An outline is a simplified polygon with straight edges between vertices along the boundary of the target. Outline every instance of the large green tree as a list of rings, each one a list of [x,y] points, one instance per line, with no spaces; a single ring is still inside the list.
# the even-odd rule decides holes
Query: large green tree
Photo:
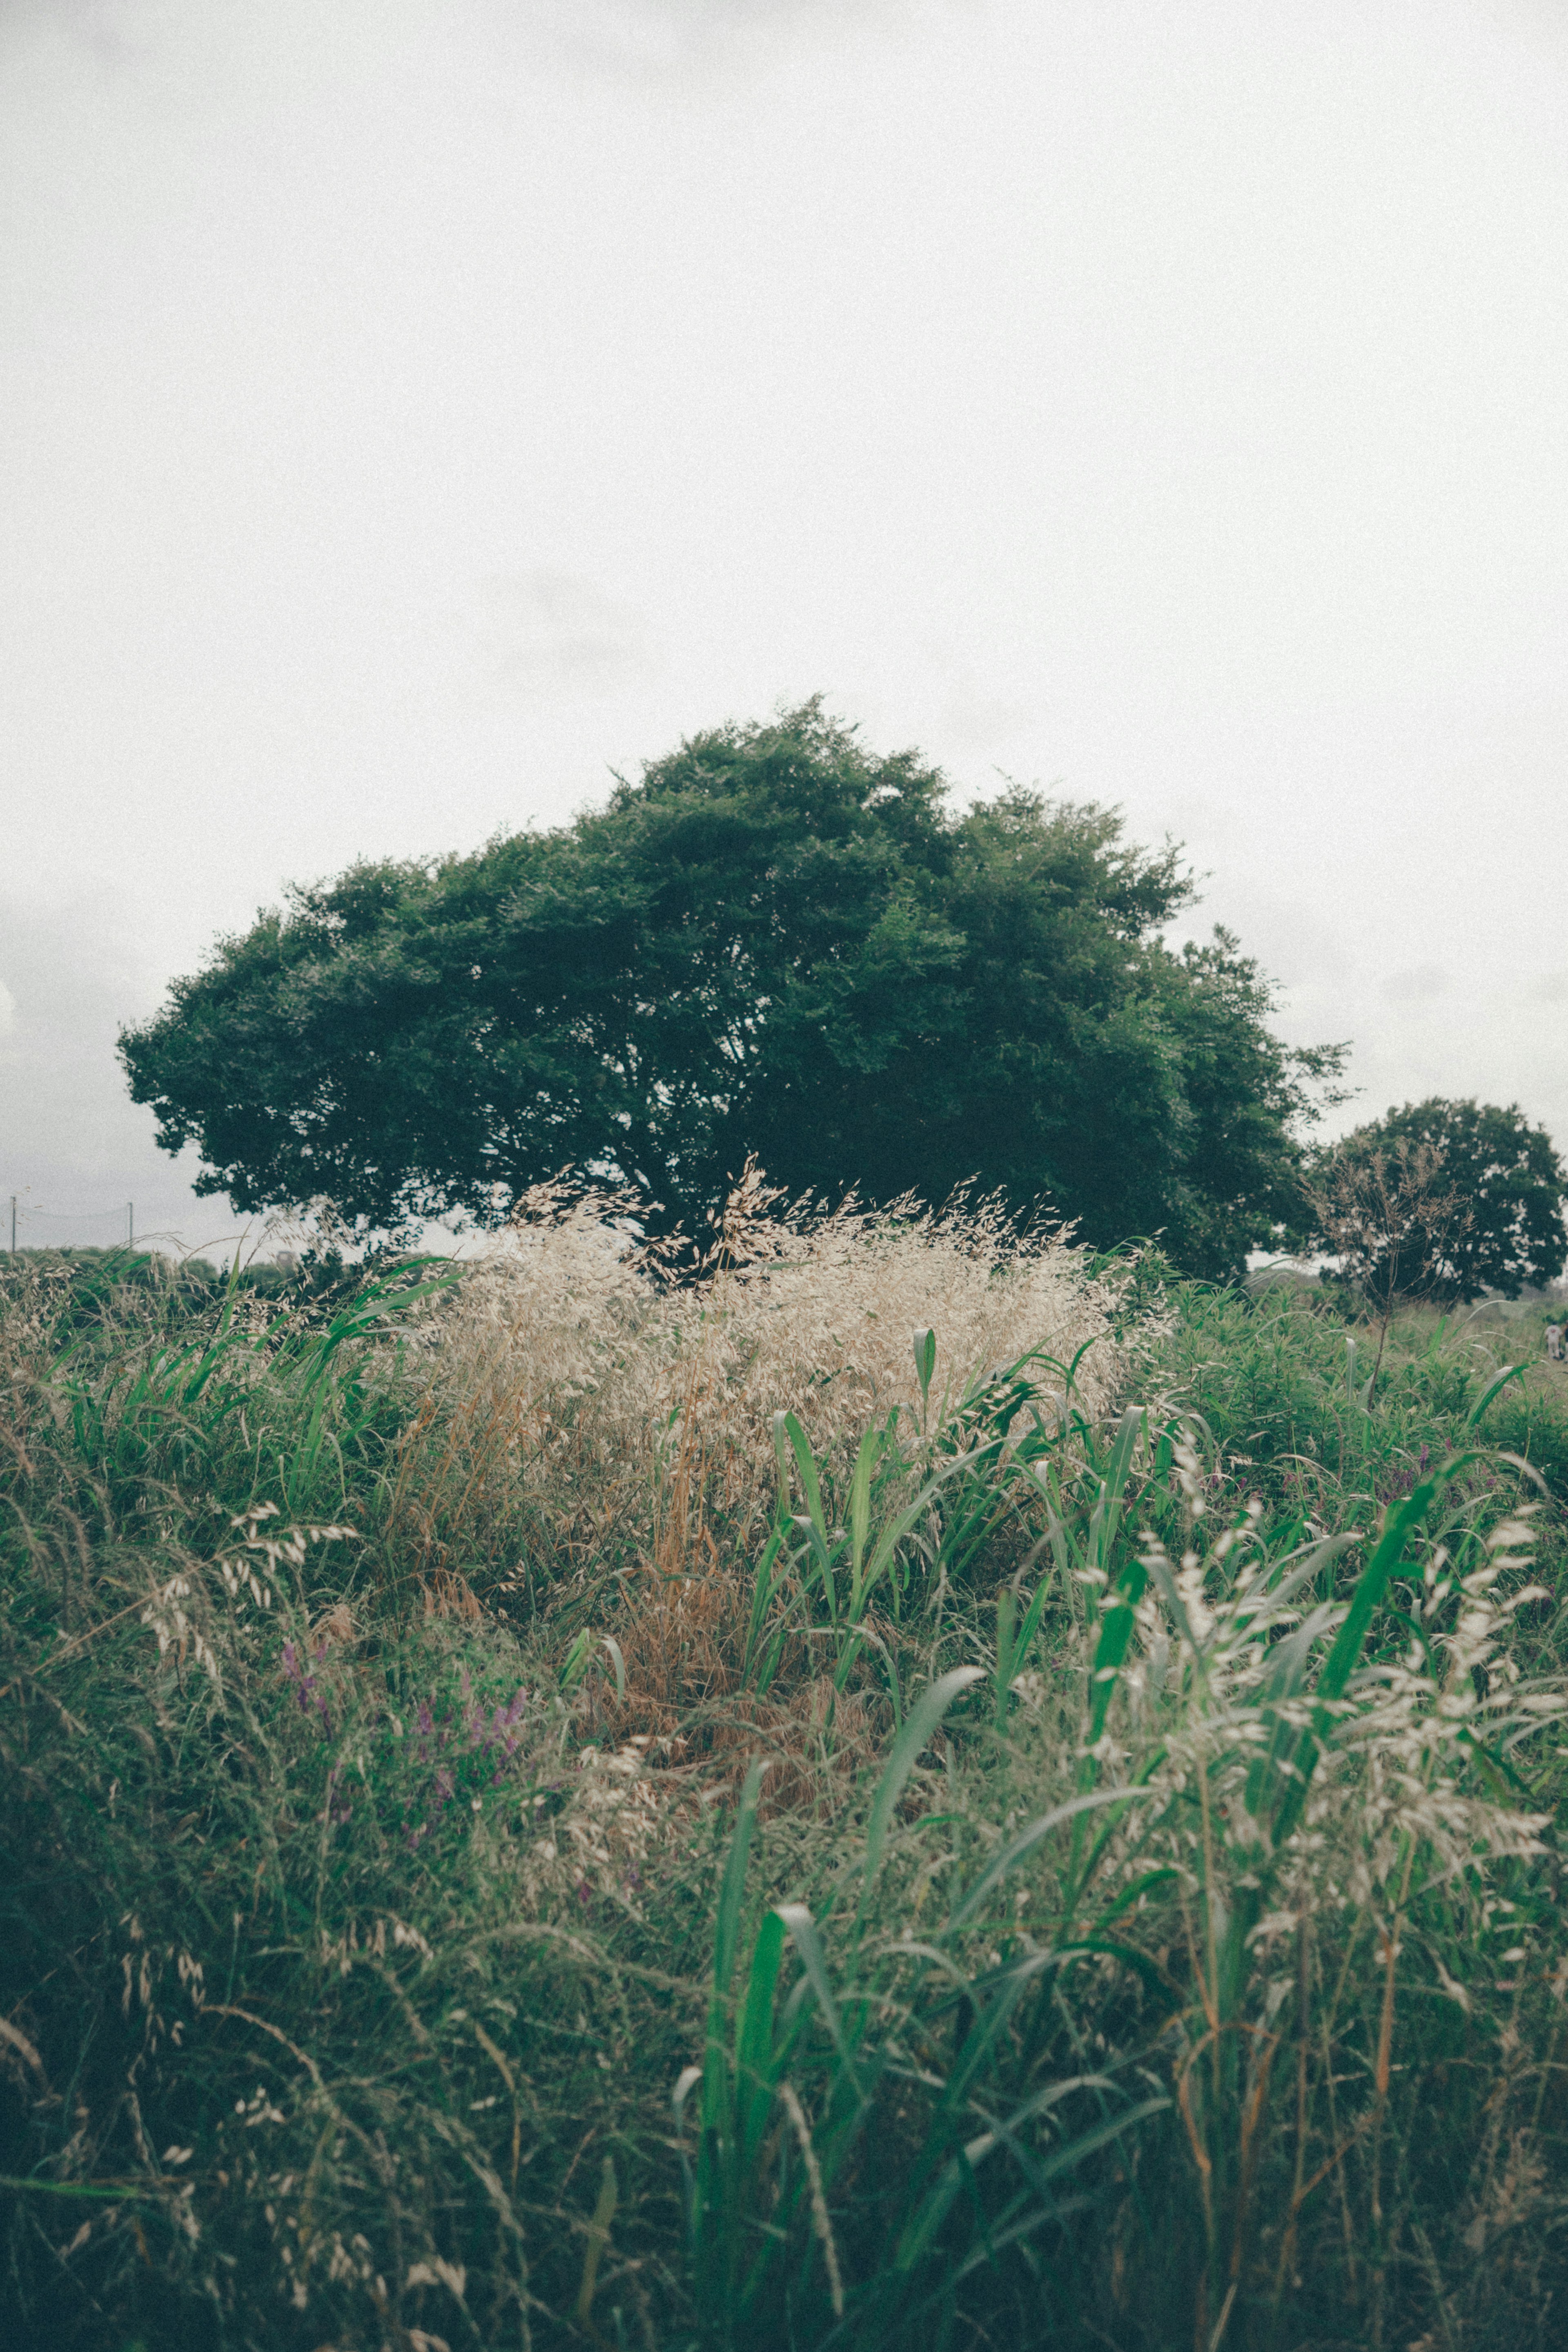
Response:
[[[1172,953],[1159,934],[1193,895],[1176,852],[1130,846],[1115,813],[1014,790],[962,815],[949,811],[944,780],[912,752],[878,759],[813,703],[770,722],[695,736],[563,829],[519,833],[433,864],[361,864],[327,886],[298,889],[173,990],[162,1014],[120,1039],[134,1098],[155,1108],[164,1147],[201,1146],[204,1188],[249,1209],[322,1198],[371,1226],[455,1209],[495,1221],[520,1190],[569,1165],[640,1185],[691,1230],[750,1154],[791,1192],[941,1198],[970,1177],[1023,1207],[1043,1199],[1098,1244],[1162,1230],[1180,1263],[1218,1276],[1299,1217],[1299,1126],[1337,1054],[1287,1051],[1269,1031],[1270,989],[1228,934]]]

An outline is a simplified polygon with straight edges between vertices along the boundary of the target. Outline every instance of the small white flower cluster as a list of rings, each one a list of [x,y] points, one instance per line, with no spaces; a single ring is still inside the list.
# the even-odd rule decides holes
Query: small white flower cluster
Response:
[[[560,1812],[551,1823],[549,1833],[529,1848],[523,1872],[526,1891],[533,1900],[573,1891],[580,1897],[607,1897],[641,1918],[642,1870],[664,1814],[659,1789],[643,1775],[647,1738],[639,1738],[608,1753],[590,1745],[580,1752],[576,1777]]]
[[[181,1571],[157,1587],[141,1613],[141,1622],[155,1633],[161,1657],[172,1651],[182,1660],[189,1652],[214,1686],[221,1688],[221,1674],[214,1647],[185,1604],[192,1600],[194,1588],[191,1577]]]
[[[1207,1545],[1199,1540],[1208,1506],[1197,1449],[1186,1436],[1174,1447],[1174,1476],[1191,1538],[1177,1563],[1150,1530],[1141,1539],[1146,1589],[1135,1603],[1096,1573],[1099,1612],[1132,1608],[1136,1639],[1124,1665],[1108,1669],[1128,1699],[1127,1712],[1084,1753],[1112,1771],[1153,1737],[1161,1747],[1158,1768],[1145,1782],[1155,1803],[1125,1830],[1129,1868],[1148,1866],[1147,1821],[1189,1886],[1221,1864],[1242,1888],[1280,1881],[1266,1870],[1282,1791],[1311,1769],[1312,1790],[1276,1860],[1301,1899],[1333,1905],[1375,1903],[1413,1843],[1427,1851],[1426,1874],[1469,1883],[1479,1906],[1488,1863],[1539,1854],[1548,1818],[1511,1801],[1495,1759],[1568,1712],[1563,1678],[1524,1678],[1509,1640],[1516,1612],[1549,1594],[1528,1579],[1533,1538],[1531,1508],[1517,1510],[1484,1536],[1460,1528],[1461,1566],[1439,1544],[1418,1570],[1401,1569],[1400,1611],[1418,1630],[1398,1657],[1361,1664],[1333,1697],[1314,1687],[1324,1648],[1347,1616],[1346,1601],[1318,1599],[1316,1590],[1347,1540],[1309,1546],[1283,1559],[1268,1550],[1256,1502]],[[1271,1911],[1251,1932],[1263,1944],[1294,1926],[1294,1907]],[[1175,1802],[1184,1794],[1201,1796],[1210,1852],[1201,1853],[1196,1818]]]
[[[1479,1749],[1505,1751],[1568,1710],[1568,1695],[1556,1684],[1525,1681],[1506,1643],[1517,1611],[1549,1595],[1545,1587],[1527,1582],[1502,1593],[1499,1580],[1529,1571],[1532,1534],[1526,1510],[1497,1526],[1485,1539],[1482,1562],[1467,1575],[1454,1575],[1441,1548],[1424,1567],[1421,1592],[1407,1613],[1432,1629],[1427,1643],[1413,1639],[1402,1661],[1366,1667],[1353,1686],[1353,1705],[1337,1733],[1336,1745],[1347,1760],[1362,1764],[1356,1803],[1366,1870],[1353,1875],[1352,1894],[1385,1885],[1402,1838],[1414,1834],[1440,1853],[1446,1871],[1455,1875],[1483,1855],[1498,1859],[1539,1854],[1549,1815],[1531,1813],[1498,1797],[1458,1786]],[[1445,1631],[1437,1621],[1450,1601],[1458,1620]]]
[[[231,1518],[231,1525],[241,1533],[242,1543],[239,1550],[219,1555],[217,1564],[231,1599],[247,1592],[257,1606],[270,1607],[282,1567],[298,1570],[304,1563],[310,1544],[357,1538],[357,1530],[348,1526],[309,1524],[290,1526],[264,1533],[268,1522],[280,1515],[277,1505],[267,1501]]]
[[[181,2016],[166,2017],[160,2002],[172,2011],[175,2001],[164,2000],[164,1971],[168,1962],[173,1961],[180,1992],[189,2001],[193,2013],[201,2011],[206,1998],[202,1963],[181,1946],[154,1947],[148,1942],[139,1918],[132,1913],[120,1923],[127,1929],[128,1948],[121,1957],[122,1982],[121,2012],[129,2020],[134,2003],[142,2014],[144,2035],[149,2051],[155,2049],[165,2037],[178,2049],[189,2021]]]
[[[361,1939],[357,1921],[350,1919],[341,1935],[334,1939],[325,1929],[319,1930],[319,1948],[323,1968],[336,1967],[340,1976],[349,1976],[358,1959],[383,1960],[388,1951],[405,1948],[416,1950],[426,1962],[434,1958],[432,1947],[420,1932],[396,1917],[377,1916]]]
[[[247,1601],[261,1610],[271,1610],[283,1569],[299,1570],[311,1544],[354,1538],[357,1531],[347,1526],[309,1524],[268,1530],[268,1522],[279,1516],[277,1504],[258,1504],[230,1520],[242,1538],[239,1547],[218,1554],[213,1563],[230,1602],[243,1607]],[[183,1568],[155,1587],[141,1612],[141,1622],[155,1633],[161,1656],[172,1653],[180,1662],[188,1654],[221,1692],[221,1675],[210,1615],[203,1607],[205,1598],[193,1568]]]

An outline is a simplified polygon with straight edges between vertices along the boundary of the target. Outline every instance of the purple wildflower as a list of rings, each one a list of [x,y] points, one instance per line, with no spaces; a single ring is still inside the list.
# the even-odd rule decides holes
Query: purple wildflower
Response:
[[[302,1712],[308,1713],[314,1710],[319,1717],[326,1738],[332,1738],[331,1717],[325,1696],[320,1689],[318,1675],[305,1670],[296,1645],[292,1641],[286,1641],[283,1646],[281,1660],[285,1675],[295,1685],[297,1702]],[[314,1664],[319,1665],[326,1653],[324,1641],[313,1653]]]

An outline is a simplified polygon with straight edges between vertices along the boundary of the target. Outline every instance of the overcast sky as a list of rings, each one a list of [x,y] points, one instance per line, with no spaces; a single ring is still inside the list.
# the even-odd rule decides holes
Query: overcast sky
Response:
[[[1124,805],[1135,837],[1179,836],[1208,879],[1198,923],[1227,922],[1280,980],[1286,1034],[1354,1040],[1355,1117],[1435,1091],[1511,1101],[1568,1136],[1568,5],[1532,0],[0,0],[0,1192],[37,1212],[104,1216],[30,1234],[110,1239],[131,1197],[141,1226],[220,1234],[124,1096],[112,1038],[260,905],[354,858],[473,847],[496,830],[558,821],[690,730],[821,692],[879,749],[918,744],[969,798],[1009,777]]]

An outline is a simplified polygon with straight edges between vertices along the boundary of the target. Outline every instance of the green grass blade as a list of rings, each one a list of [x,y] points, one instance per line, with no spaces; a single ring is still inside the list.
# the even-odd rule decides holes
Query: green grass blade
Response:
[[[1454,1455],[1417,1484],[1411,1495],[1389,1509],[1382,1534],[1353,1591],[1351,1603],[1318,1678],[1315,1695],[1321,1703],[1340,1699],[1361,1656],[1369,1627],[1390,1581],[1403,1561],[1406,1542],[1426,1518],[1436,1497],[1458,1472],[1477,1457],[1473,1451]],[[1326,1705],[1319,1705],[1312,1727],[1300,1734],[1289,1780],[1272,1824],[1271,1841],[1276,1850],[1292,1834],[1301,1817],[1320,1748],[1331,1721]]]
[[[1134,1610],[1146,1587],[1150,1568],[1141,1559],[1129,1561],[1113,1585],[1110,1586],[1094,1654],[1090,1690],[1088,1747],[1092,1748],[1102,1736],[1116,1683],[1129,1646],[1135,1622]]]
[[[1476,1454],[1469,1453],[1454,1456],[1416,1485],[1411,1495],[1394,1506],[1387,1515],[1383,1533],[1353,1591],[1351,1604],[1317,1683],[1318,1696],[1330,1701],[1342,1697],[1350,1675],[1358,1663],[1372,1617],[1403,1558],[1406,1542],[1425,1519],[1438,1493]]]
[[[1473,1428],[1500,1392],[1513,1381],[1523,1377],[1525,1367],[1522,1363],[1504,1367],[1493,1376],[1466,1416],[1466,1425]]]
[[[1152,1792],[1136,1789],[1122,1788],[1092,1791],[1077,1797],[1036,1820],[1020,1832],[995,1856],[949,1916],[948,1929],[955,1932],[967,1924],[981,1907],[994,1887],[1058,1825],[1111,1803],[1145,1801]]]
[[[737,2144],[741,2164],[748,2168],[757,2157],[771,2111],[779,2067],[774,2041],[773,2010],[787,1934],[786,1924],[777,1910],[770,1910],[762,1923],[753,1952],[744,2004],[737,2025],[736,2053]]]
[[[780,1579],[775,1580],[772,1570],[786,1540],[783,1528],[776,1527],[764,1548],[756,1571],[751,1609],[744,1650],[740,1680],[743,1688],[748,1685],[763,1631]]]
[[[873,1798],[867,1832],[861,1895],[856,1917],[862,1916],[880,1864],[894,1811],[920,1755],[958,1695],[985,1675],[978,1666],[963,1666],[951,1671],[928,1686],[910,1706],[903,1727],[895,1739]]]
[[[727,1994],[735,1969],[745,1882],[754,1831],[758,1801],[767,1760],[759,1756],[750,1763],[743,1787],[722,1883],[716,1925],[714,1949],[714,1990],[718,1997]]]
[[[913,1341],[915,1361],[922,1400],[923,1420],[936,1366],[936,1340],[935,1329],[925,1327],[915,1330]]]
[[[1100,1522],[1100,1565],[1108,1568],[1126,1497],[1126,1489],[1134,1451],[1145,1417],[1143,1407],[1129,1407],[1124,1412],[1106,1470],[1103,1501]]]
[[[838,2005],[831,1990],[820,1936],[809,1907],[790,1902],[775,1907],[803,1966],[806,1981],[814,1996],[840,2057],[849,2086],[858,2103],[864,2097],[856,2063],[846,2034]]]
[[[829,1544],[818,1470],[810,1443],[799,1420],[793,1412],[784,1414],[784,1426],[795,1460],[812,1527],[824,1551]]]
[[[852,1479],[850,1507],[852,1582],[852,1615],[859,1614],[861,1582],[869,1531],[872,1474],[881,1449],[880,1431],[869,1428],[862,1438]]]

